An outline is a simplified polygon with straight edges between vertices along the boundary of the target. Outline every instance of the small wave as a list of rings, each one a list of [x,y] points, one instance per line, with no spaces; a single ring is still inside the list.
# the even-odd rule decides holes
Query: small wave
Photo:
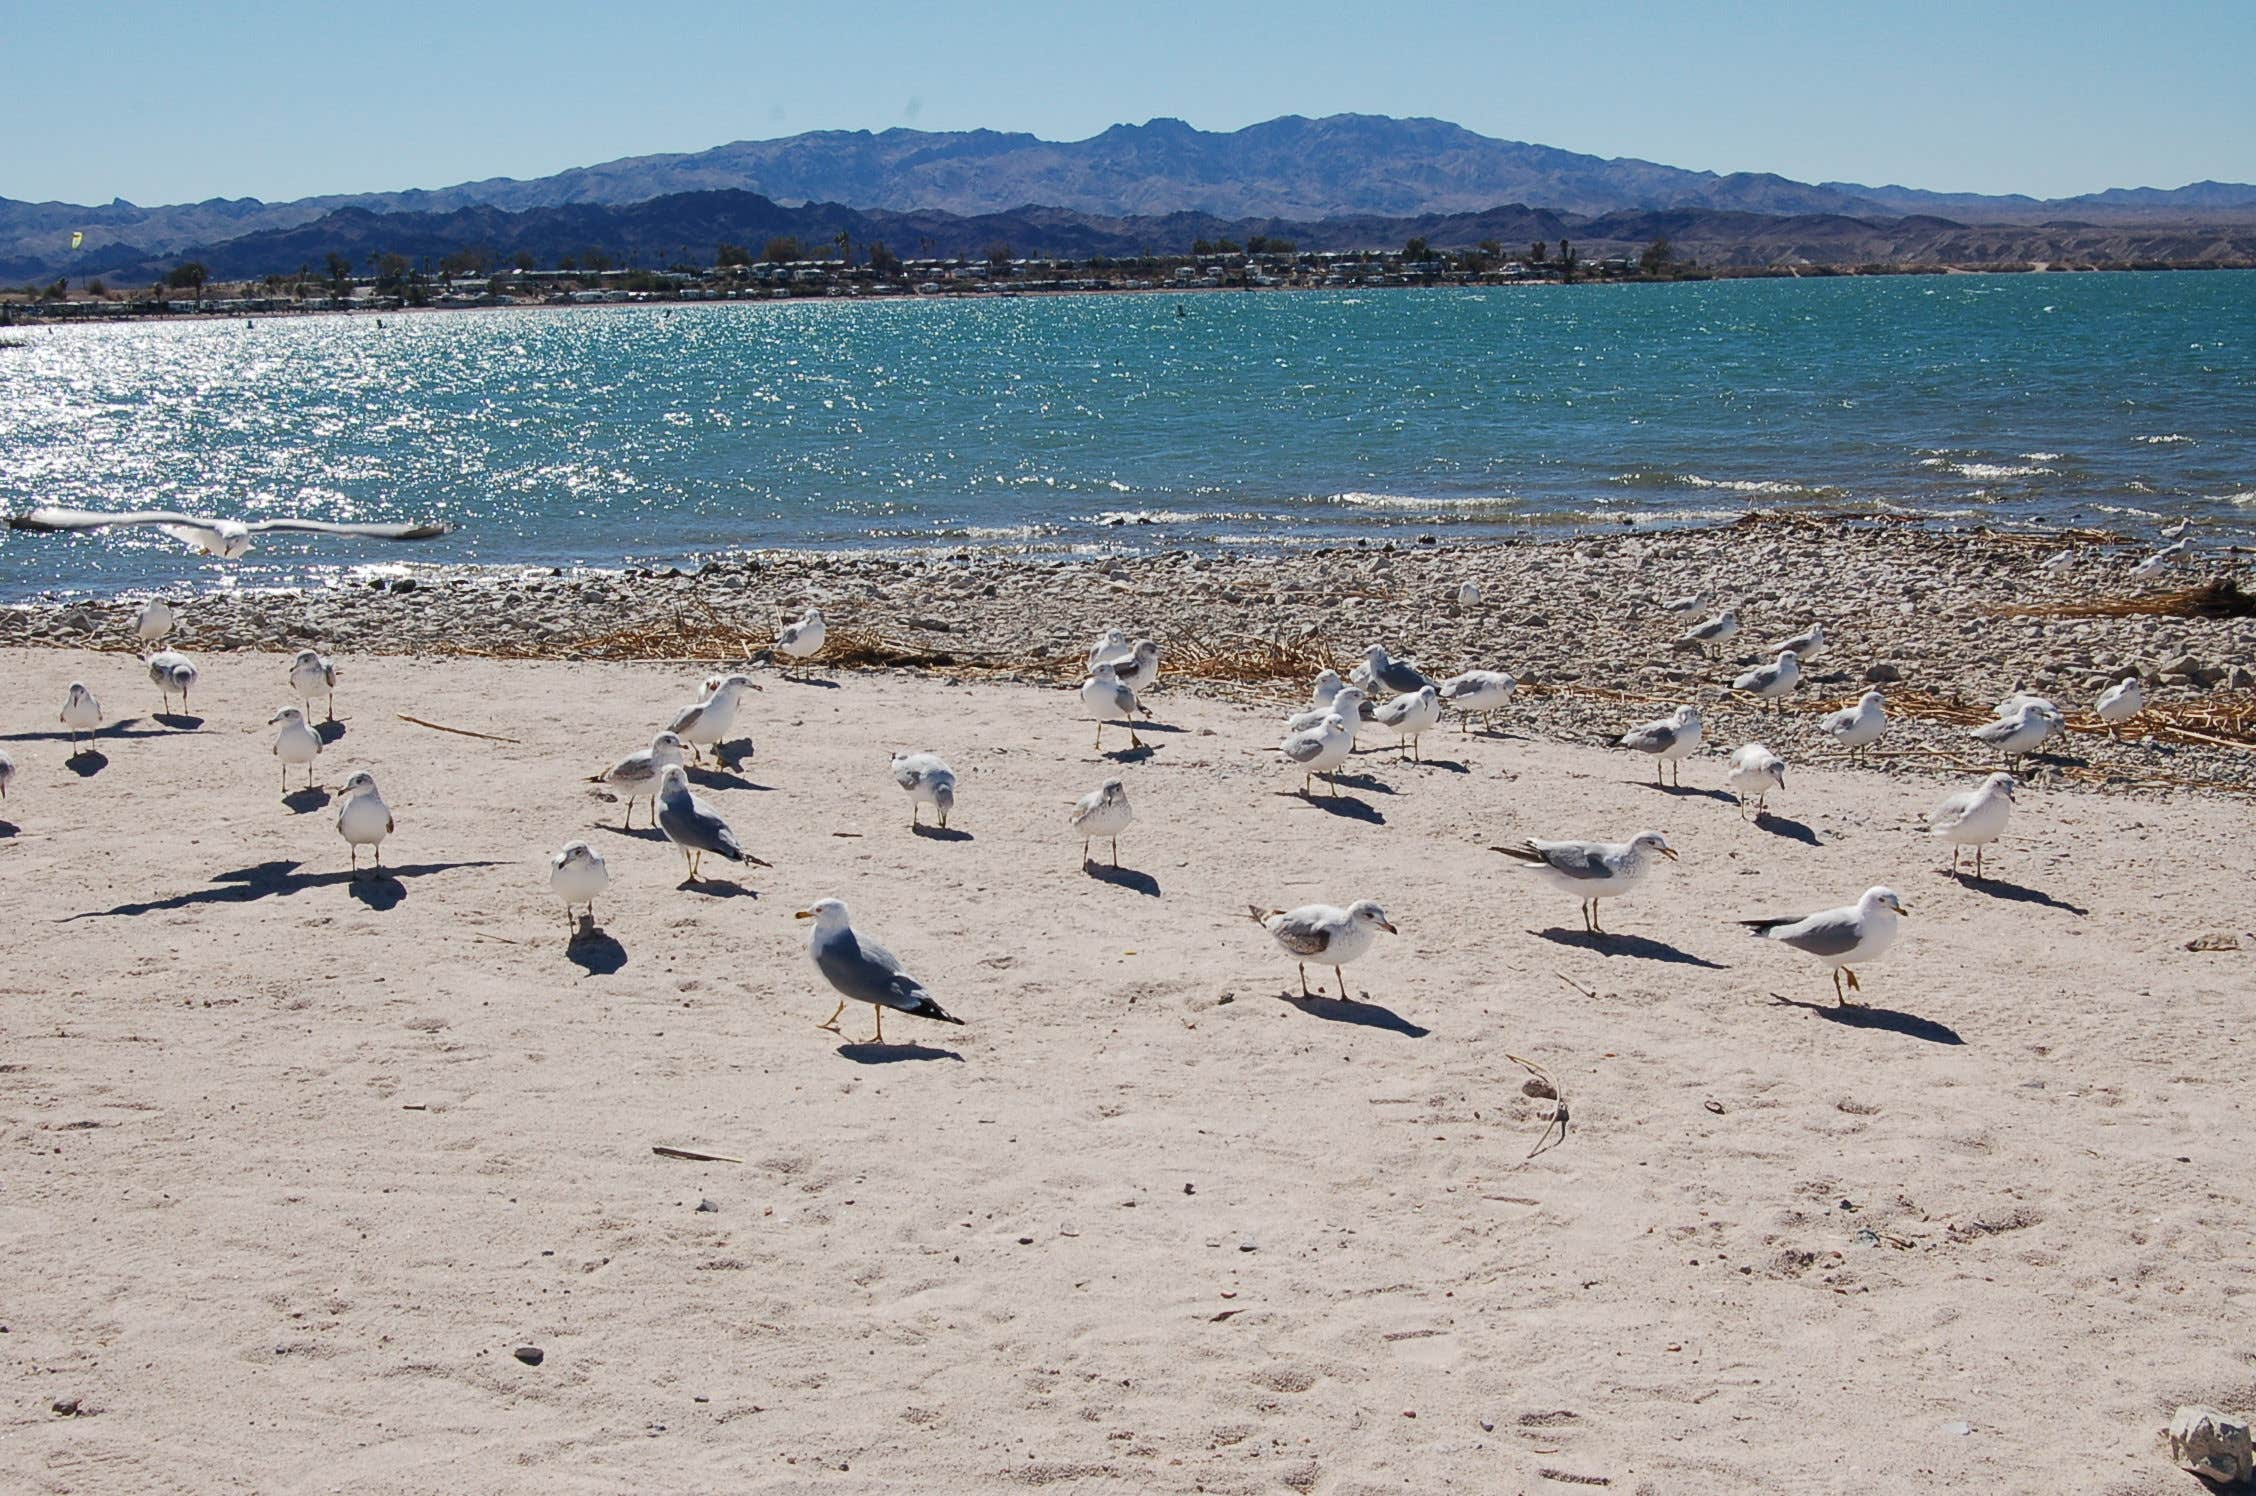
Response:
[[[1340,504],[1355,508],[1429,514],[1433,513],[1518,512],[1521,507],[1519,499],[1503,495],[1448,497],[1428,497],[1353,491],[1326,496],[1317,502]]]
[[[1697,474],[1681,473],[1670,470],[1637,470],[1617,475],[1608,481],[1616,485],[1635,488],[1684,488],[1777,497],[1797,495],[1819,496],[1840,493],[1837,488],[1788,480],[1716,479]]]
[[[1100,512],[1084,517],[1085,523],[1106,527],[1207,524],[1225,522],[1260,522],[1272,517],[1260,513],[1217,511],[1117,510]]]
[[[2026,461],[2036,463],[2050,463],[2065,460],[2065,454],[2057,452],[2036,451],[2019,454]]]
[[[2256,507],[2256,489],[2249,489],[2218,496],[2217,501],[2245,508]]]
[[[1921,466],[1939,469],[1978,482],[1991,482],[2015,478],[2043,476],[2055,473],[2055,469],[2035,463],[2013,464],[1973,461],[1954,461],[1941,457],[1922,458]]]
[[[2140,435],[2133,438],[2134,442],[2146,445],[2161,445],[2194,444],[2195,438],[2181,434],[2164,434],[2162,435]]]

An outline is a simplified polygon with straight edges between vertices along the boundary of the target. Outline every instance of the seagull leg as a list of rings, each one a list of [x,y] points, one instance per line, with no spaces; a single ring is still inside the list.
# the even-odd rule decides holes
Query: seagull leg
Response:
[[[1978,881],[1983,875],[1983,861],[1984,845],[1977,843],[1974,850],[1974,876]]]
[[[1097,725],[1095,740],[1095,750],[1101,752],[1102,738],[1102,721],[1100,720]]]
[[[1314,995],[1309,990],[1306,979],[1305,963],[1301,961],[1298,965],[1302,994],[1304,998]]]
[[[1132,750],[1142,750],[1145,746],[1135,732],[1133,722],[1127,723],[1131,741]]]
[[[834,1032],[840,1032],[837,1021],[845,1006],[845,999],[841,998],[831,1016],[817,1025],[818,1029],[822,1029]]]
[[[1846,977],[1849,991],[1861,991],[1861,985],[1856,974],[1853,970],[1844,967],[1840,969]]]
[[[1343,970],[1335,964],[1335,976],[1338,982],[1340,997],[1342,1001],[1354,1001],[1345,983]]]
[[[1083,866],[1085,869],[1090,861],[1090,839],[1085,838],[1084,843]]]
[[[875,1016],[876,1028],[872,1043],[883,1044],[882,1023],[883,1006],[873,1006],[873,1012]]]
[[[1604,934],[1602,926],[1599,922],[1599,901],[1594,897],[1591,901],[1591,929],[1593,933]]]
[[[332,690],[328,695],[325,720],[332,722],[336,721],[334,713],[334,696]]]
[[[1117,842],[1117,836],[1111,837],[1112,859],[1112,866],[1117,869],[1119,866],[1119,862]]]

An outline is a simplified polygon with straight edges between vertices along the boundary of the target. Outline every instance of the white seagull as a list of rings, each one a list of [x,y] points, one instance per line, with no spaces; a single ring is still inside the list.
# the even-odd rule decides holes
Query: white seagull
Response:
[[[1418,755],[1418,737],[1441,722],[1442,714],[1438,687],[1428,684],[1411,693],[1400,695],[1374,709],[1373,721],[1397,734],[1399,749],[1406,745],[1408,754],[1416,762]]]
[[[1332,700],[1345,686],[1344,679],[1334,670],[1328,668],[1321,671],[1315,678],[1311,692],[1311,707],[1322,708],[1328,706]]]
[[[579,926],[573,912],[577,905],[586,905],[588,927],[592,929],[595,923],[594,899],[606,890],[610,880],[605,860],[588,842],[574,839],[550,857],[550,887],[562,902],[569,932],[577,935]]]
[[[655,735],[649,748],[628,754],[608,769],[589,777],[588,782],[608,784],[626,794],[625,828],[632,829],[632,810],[636,798],[646,798],[652,801],[653,823],[655,818],[655,799],[660,778],[667,766],[683,766],[685,744],[677,734],[666,730]]]
[[[1643,879],[1655,854],[1676,861],[1677,855],[1660,832],[1648,830],[1619,845],[1599,842],[1526,839],[1514,845],[1491,847],[1555,888],[1577,894],[1589,934],[1605,934],[1599,923],[1598,903],[1601,898],[1622,896]]]
[[[1856,755],[1878,741],[1884,734],[1887,724],[1883,692],[1875,689],[1866,691],[1855,706],[1837,710],[1820,719],[1819,729],[1829,735],[1850,755]]]
[[[841,997],[832,1015],[817,1027],[838,1033],[837,1020],[849,999],[870,1004],[875,1011],[876,1031],[872,1043],[882,1043],[882,1012],[888,1009],[944,1023],[962,1025],[963,1021],[947,1013],[889,950],[853,930],[847,906],[840,900],[826,898],[795,914],[795,918],[813,921],[808,950],[817,970]]]
[[[1799,659],[1793,650],[1781,651],[1774,664],[1754,668],[1734,678],[1733,688],[1774,704],[1782,710],[1782,700],[1798,686],[1801,672]]]
[[[1656,785],[1661,784],[1661,764],[1669,764],[1677,784],[1681,784],[1680,761],[1698,750],[1704,730],[1697,708],[1688,704],[1679,707],[1668,717],[1645,723],[1626,732],[1619,741],[1620,745],[1654,756],[1656,763]]]
[[[1374,699],[1380,690],[1402,694],[1412,693],[1434,683],[1413,664],[1392,658],[1383,645],[1373,644],[1366,649],[1363,662],[1351,671],[1349,680],[1362,686]]]
[[[151,598],[144,603],[135,616],[133,627],[136,637],[145,642],[153,643],[168,636],[178,624],[176,610],[163,598]]]
[[[444,536],[455,528],[451,522],[348,524],[296,519],[238,520],[197,516],[171,511],[140,511],[105,513],[42,506],[9,517],[8,524],[13,529],[41,532],[96,530],[109,527],[151,526],[201,553],[224,559],[238,559],[252,549],[255,536],[271,533],[325,534],[391,541],[419,541]]]
[[[1793,652],[1800,663],[1807,664],[1815,660],[1825,647],[1826,642],[1822,624],[1814,622],[1801,633],[1765,647],[1767,651],[1774,654]]]
[[[922,806],[929,804],[934,808],[940,828],[945,829],[954,804],[957,779],[955,772],[939,755],[930,752],[896,753],[891,756],[891,769],[894,780],[912,799],[912,829],[919,825]]]
[[[1899,917],[1909,912],[1893,889],[1877,886],[1867,889],[1855,904],[1798,917],[1740,920],[1755,938],[1779,941],[1825,962],[1832,970],[1838,1005],[1847,1003],[1841,980],[1846,974],[1848,990],[1861,990],[1854,967],[1881,959],[1897,937]]]
[[[1140,639],[1135,642],[1129,660],[1115,665],[1116,676],[1122,684],[1141,695],[1154,685],[1158,676],[1159,647],[1154,640]]]
[[[2048,703],[2033,700],[2023,704],[2013,716],[1999,719],[1972,730],[1970,735],[1977,740],[1997,748],[2010,764],[2035,750],[2064,726],[2062,715]]]
[[[5,800],[8,786],[17,771],[13,758],[4,751],[0,751],[0,800]]]
[[[1491,714],[1510,703],[1517,689],[1516,677],[1501,671],[1472,670],[1450,678],[1441,684],[1440,693],[1443,704],[1460,713],[1463,730],[1469,735],[1471,721],[1476,714],[1483,719],[1484,729]]]
[[[1138,707],[1135,692],[1120,682],[1114,664],[1098,664],[1079,688],[1079,698],[1086,715],[1096,721],[1096,749],[1102,751],[1102,728],[1109,722],[1125,726],[1129,733],[1132,750],[1144,747],[1136,734],[1134,720]]]
[[[1754,810],[1754,818],[1759,822],[1767,808],[1767,795],[1773,791],[1784,792],[1786,766],[1785,761],[1761,742],[1750,742],[1732,753],[1728,765],[1727,782],[1737,795],[1742,815],[1751,800]]]
[[[340,673],[334,663],[318,651],[309,648],[296,651],[288,669],[288,684],[310,717],[311,701],[318,696],[326,696],[326,720],[334,721],[334,689]]]
[[[775,645],[775,651],[790,660],[804,660],[813,657],[823,648],[827,637],[827,626],[819,608],[810,606],[801,618],[786,624],[778,633]]]
[[[99,701],[83,683],[73,682],[69,687],[58,721],[70,731],[73,757],[79,753],[78,739],[83,735],[88,741],[87,747],[92,748],[92,736],[102,723],[102,711]]]
[[[721,678],[710,690],[706,698],[679,711],[667,725],[667,730],[677,736],[701,759],[703,746],[712,746],[716,751],[727,740],[744,691],[764,689],[742,674],[730,674]]]
[[[1287,762],[1302,769],[1304,776],[1303,798],[1311,794],[1313,777],[1321,773],[1330,781],[1333,795],[1338,793],[1337,772],[1352,756],[1355,740],[1355,728],[1349,719],[1332,711],[1316,726],[1291,733],[1280,743],[1279,750]]]
[[[288,768],[302,765],[306,770],[306,789],[314,788],[314,765],[323,747],[319,734],[307,723],[304,712],[296,707],[283,707],[271,717],[268,725],[281,728],[271,749],[281,767],[281,788],[288,793]]]
[[[2141,680],[2136,674],[2131,674],[2099,695],[2094,708],[2095,714],[2112,728],[2131,720],[2141,713],[2145,705]]]
[[[2173,560],[2187,551],[2189,540],[2180,539],[2143,560],[2131,569],[2129,574],[2133,579],[2146,580],[2161,576]]]
[[[1458,604],[1462,606],[1476,606],[1483,601],[1483,593],[1479,584],[1471,580],[1464,580],[1458,587],[1456,597]]]
[[[1083,866],[1090,862],[1090,847],[1093,840],[1103,838],[1111,841],[1113,866],[1119,866],[1117,838],[1135,819],[1122,781],[1116,777],[1104,781],[1098,789],[1082,797],[1075,803],[1071,816],[1071,828],[1084,838]]]
[[[1133,644],[1129,636],[1119,627],[1108,628],[1093,644],[1087,658],[1088,669],[1093,672],[1100,664],[1120,665],[1133,655]]]
[[[709,853],[737,863],[749,860],[735,834],[715,809],[691,791],[683,765],[671,764],[662,771],[655,803],[655,818],[661,831],[685,855],[688,883],[697,881],[702,856]]]
[[[1352,1000],[1342,968],[1368,951],[1378,932],[1399,933],[1380,904],[1365,899],[1343,909],[1316,903],[1287,911],[1249,906],[1250,916],[1267,930],[1278,946],[1298,959],[1302,997],[1316,996],[1307,985],[1305,963],[1310,959],[1334,966],[1342,1000]]]
[[[1729,639],[1740,630],[1735,611],[1727,609],[1719,614],[1687,630],[1678,636],[1677,644],[1695,646],[1705,653],[1707,646]]]
[[[1362,710],[1367,700],[1365,693],[1359,688],[1345,685],[1325,703],[1289,718],[1285,725],[1288,734],[1304,732],[1321,726],[1326,718],[1335,715],[1347,721],[1352,729],[1362,721]]]
[[[2014,804],[2017,785],[2013,775],[1995,772],[1973,789],[1948,796],[1930,813],[1928,834],[1948,840],[1952,845],[1951,875],[1958,875],[1961,849],[1970,844],[1974,849],[1974,877],[1981,878],[1984,846],[1999,839],[2008,822]]]
[[[189,708],[189,691],[199,678],[199,670],[188,657],[176,651],[164,650],[150,656],[145,665],[151,682],[158,685],[163,696],[162,712],[170,712],[171,695],[176,692],[180,695],[183,712]]]
[[[366,772],[356,772],[343,783],[336,824],[337,830],[351,848],[353,875],[358,877],[358,851],[364,845],[372,848],[376,869],[382,869],[380,843],[396,828],[393,815],[381,796],[374,777]]]

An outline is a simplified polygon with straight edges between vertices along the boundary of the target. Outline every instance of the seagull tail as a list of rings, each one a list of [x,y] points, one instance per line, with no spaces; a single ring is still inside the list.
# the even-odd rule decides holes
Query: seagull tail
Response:
[[[1745,919],[1736,922],[1747,928],[1752,938],[1772,938],[1772,932],[1778,928],[1795,923],[1798,917],[1785,917],[1781,918]]]
[[[910,1015],[964,1027],[964,1020],[950,1014],[940,1007],[929,995],[920,992],[915,1006],[900,1009]]]
[[[1248,912],[1253,921],[1266,927],[1267,919],[1283,911],[1272,909],[1266,910],[1254,905],[1248,905]]]
[[[1492,846],[1488,849],[1526,863],[1539,863],[1545,860],[1540,852],[1528,844],[1518,846]]]

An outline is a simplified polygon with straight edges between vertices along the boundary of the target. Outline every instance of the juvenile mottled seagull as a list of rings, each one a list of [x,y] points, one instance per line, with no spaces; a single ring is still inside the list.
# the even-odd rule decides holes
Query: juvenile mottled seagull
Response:
[[[823,648],[827,637],[827,626],[819,608],[810,606],[800,619],[786,624],[778,633],[775,646],[776,652],[791,660],[803,660],[813,657]]]
[[[80,736],[86,737],[90,748],[92,736],[102,723],[102,711],[99,701],[83,683],[73,682],[69,687],[58,721],[71,733],[72,757],[78,756]]]
[[[200,553],[231,560],[239,558],[253,548],[254,536],[270,533],[328,534],[391,541],[414,541],[441,537],[455,529],[450,522],[347,524],[295,519],[244,521],[196,516],[170,511],[142,511],[103,513],[43,506],[9,517],[8,524],[13,529],[45,532],[87,530],[133,526],[153,527]]]
[[[1621,746],[1652,755],[1656,761],[1656,784],[1662,784],[1661,765],[1668,764],[1677,784],[1681,784],[1680,761],[1698,750],[1703,736],[1703,726],[1697,708],[1688,704],[1679,707],[1670,716],[1640,725],[1625,733],[1619,741]]]
[[[963,1021],[947,1013],[889,950],[853,930],[847,905],[837,899],[823,899],[794,917],[813,921],[808,950],[816,969],[841,997],[832,1015],[817,1027],[839,1033],[837,1021],[848,1000],[870,1003],[875,1011],[876,1032],[872,1042],[882,1043],[882,1012],[888,1009],[944,1023],[962,1025]]]
[[[1099,789],[1082,797],[1076,802],[1071,815],[1072,829],[1084,838],[1084,867],[1090,862],[1090,847],[1093,840],[1101,838],[1111,840],[1113,866],[1119,866],[1117,837],[1134,819],[1123,782],[1116,777],[1103,782]]]
[[[655,802],[655,818],[661,831],[685,856],[688,883],[698,880],[702,856],[709,853],[735,863],[748,859],[733,831],[715,809],[691,790],[684,767],[675,763],[662,770]]]
[[[1411,693],[1400,695],[1373,710],[1373,720],[1379,725],[1397,734],[1399,748],[1406,745],[1408,754],[1416,762],[1419,736],[1439,724],[1442,714],[1438,688],[1430,683]]]
[[[1807,629],[1793,636],[1766,647],[1767,652],[1775,654],[1792,651],[1800,663],[1807,665],[1814,661],[1825,648],[1826,642],[1822,624],[1813,622]]]
[[[1113,664],[1099,664],[1079,688],[1079,698],[1085,714],[1097,723],[1095,747],[1102,752],[1102,729],[1108,722],[1126,726],[1133,750],[1144,746],[1136,735],[1134,721],[1138,708],[1135,692],[1121,683]]]
[[[172,693],[180,694],[183,712],[188,708],[190,690],[199,677],[199,670],[188,657],[176,651],[164,650],[152,655],[145,663],[151,683],[158,685],[163,697],[162,712],[170,712]]]
[[[2143,687],[2139,677],[2133,674],[2127,676],[2118,684],[2109,688],[2098,697],[2094,708],[2096,715],[2111,728],[2137,717],[2144,709]]]
[[[1133,643],[1125,631],[1115,627],[1107,629],[1095,642],[1089,652],[1087,664],[1090,671],[1103,664],[1121,665],[1133,655]]]
[[[396,828],[393,815],[379,792],[375,779],[367,772],[356,772],[343,783],[336,822],[337,830],[351,848],[353,875],[358,876],[358,852],[363,845],[372,849],[376,869],[382,869],[380,843]]]
[[[280,727],[272,751],[281,765],[281,789],[288,794],[288,769],[293,766],[303,766],[306,771],[306,789],[314,788],[314,765],[323,747],[317,732],[307,724],[304,712],[296,707],[283,707],[271,717],[268,725]]]
[[[1779,941],[1825,962],[1832,970],[1838,1005],[1847,1003],[1841,980],[1846,975],[1848,990],[1861,990],[1854,967],[1881,959],[1897,937],[1899,917],[1909,912],[1892,889],[1879,885],[1868,889],[1855,904],[1798,917],[1739,921],[1757,938]]]
[[[579,927],[573,912],[577,905],[586,905],[588,926],[592,929],[595,923],[594,899],[607,889],[610,879],[604,859],[589,843],[575,839],[551,856],[550,888],[562,901],[569,932],[576,934]]]
[[[1313,777],[1322,773],[1330,782],[1333,795],[1338,793],[1337,772],[1352,756],[1356,730],[1351,720],[1333,711],[1314,727],[1290,733],[1279,745],[1279,750],[1287,762],[1302,769],[1304,776],[1303,798],[1311,794]]]
[[[1782,710],[1782,700],[1798,686],[1801,671],[1798,656],[1791,650],[1781,651],[1773,664],[1754,668],[1736,677],[1733,683],[1734,689],[1773,703]]]
[[[163,598],[151,598],[144,603],[135,616],[133,627],[136,637],[145,642],[155,642],[168,636],[177,625],[176,610]]]
[[[626,802],[625,829],[632,829],[632,810],[636,798],[651,799],[654,824],[656,806],[655,799],[660,778],[667,767],[684,765],[684,743],[677,734],[666,730],[655,735],[649,748],[628,754],[608,769],[589,778],[588,782],[608,784],[624,793]]]
[[[1463,729],[1469,736],[1471,721],[1476,714],[1482,718],[1485,726],[1493,713],[1511,703],[1517,687],[1516,677],[1501,671],[1473,670],[1452,677],[1441,684],[1440,695],[1444,704],[1460,713]]]
[[[1381,690],[1398,694],[1412,693],[1434,683],[1412,663],[1392,658],[1383,645],[1373,644],[1364,651],[1364,661],[1351,672],[1349,680],[1362,686],[1374,700]]]
[[[711,689],[705,699],[682,709],[667,723],[667,729],[691,747],[693,753],[702,759],[702,748],[708,746],[716,748],[727,741],[744,690],[763,690],[745,675],[732,673],[721,678]]]
[[[1528,839],[1513,845],[1492,847],[1555,888],[1577,894],[1588,933],[1603,934],[1598,907],[1600,899],[1625,895],[1647,874],[1654,854],[1676,861],[1677,855],[1660,832],[1648,830],[1621,844],[1596,842]]]
[[[2016,781],[2009,773],[1994,773],[1973,789],[1950,795],[1939,804],[1929,817],[1929,834],[1952,842],[1951,875],[1958,875],[1961,849],[1970,844],[1974,849],[1974,877],[1981,878],[1984,846],[1998,840],[2007,824],[2015,801]]]
[[[1311,958],[1334,966],[1341,1000],[1352,1000],[1342,968],[1368,951],[1378,932],[1399,933],[1378,903],[1364,899],[1344,908],[1314,904],[1286,911],[1249,906],[1250,916],[1267,930],[1279,947],[1297,958],[1302,997],[1317,996],[1307,985],[1305,965]]]
[[[1351,728],[1359,725],[1367,698],[1361,688],[1344,686],[1324,704],[1291,717],[1284,725],[1288,734],[1304,732],[1321,726],[1325,718],[1336,715],[1347,721]]]
[[[912,828],[920,824],[921,808],[928,803],[935,809],[939,826],[945,830],[954,803],[957,778],[954,770],[938,755],[928,752],[905,753],[896,751],[891,757],[891,771],[896,782],[912,799]]]
[[[1820,720],[1819,729],[1831,736],[1851,757],[1862,752],[1883,737],[1887,724],[1883,692],[1874,689],[1866,691],[1855,706],[1834,711]]]
[[[1156,681],[1158,672],[1159,647],[1155,641],[1148,639],[1139,639],[1135,643],[1128,661],[1115,665],[1116,677],[1125,685],[1140,695],[1149,690]]]
[[[288,684],[310,717],[312,700],[319,696],[326,696],[325,720],[334,721],[334,689],[340,673],[334,663],[315,649],[301,649],[293,656],[288,671]]]
[[[1727,782],[1736,794],[1742,815],[1751,801],[1758,822],[1767,809],[1767,794],[1784,790],[1786,766],[1785,761],[1761,742],[1750,742],[1734,752],[1729,760]]]
[[[1977,740],[1997,748],[2010,764],[2038,748],[2063,726],[2062,714],[2048,703],[2033,700],[2024,704],[2015,715],[1999,719],[1973,730],[1970,735]]]
[[[1678,636],[1677,644],[1698,647],[1704,653],[1709,645],[1727,640],[1740,630],[1735,611],[1727,610],[1687,630]]]

